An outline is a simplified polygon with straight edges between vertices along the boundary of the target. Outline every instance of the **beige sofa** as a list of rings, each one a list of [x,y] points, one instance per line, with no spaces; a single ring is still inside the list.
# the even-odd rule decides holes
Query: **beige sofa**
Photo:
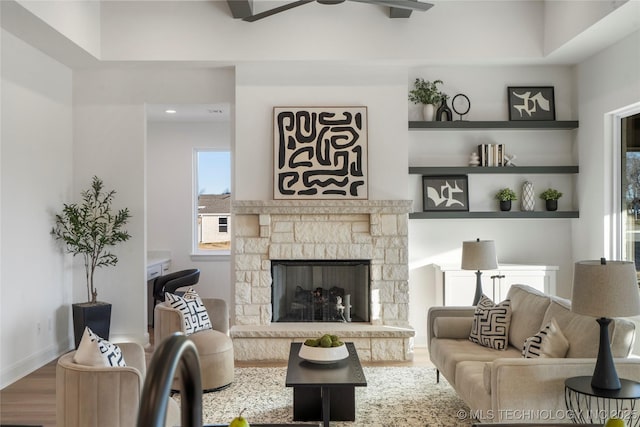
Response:
[[[475,307],[432,307],[428,313],[428,344],[431,361],[470,408],[472,416],[483,422],[525,422],[533,420],[545,423],[568,422],[564,394],[564,382],[567,377],[592,375],[599,342],[599,326],[593,317],[579,315],[570,311],[570,301],[546,295],[526,285],[513,285],[506,296],[511,302],[512,313],[508,335],[508,349],[496,350],[473,343],[468,338],[471,330]],[[610,327],[611,347],[619,377],[640,381],[640,359],[629,358],[635,335],[635,324],[628,320],[615,318]],[[554,318],[560,329],[569,342],[569,348],[564,358],[523,358],[521,353],[525,340],[537,333]]]

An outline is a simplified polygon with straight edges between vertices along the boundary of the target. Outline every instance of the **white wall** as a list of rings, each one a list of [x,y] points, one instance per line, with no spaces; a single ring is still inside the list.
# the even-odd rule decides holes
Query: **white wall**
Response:
[[[117,189],[115,206],[122,207],[126,206],[131,210],[132,218],[127,228],[132,238],[114,250],[121,260],[115,268],[98,272],[96,278],[98,285],[99,299],[113,303],[111,329],[112,338],[145,341],[147,320],[145,311],[146,297],[146,200],[147,194],[146,171],[146,125],[145,104],[203,104],[232,102],[234,82],[232,69],[166,69],[150,67],[131,69],[77,70],[74,75],[74,165],[76,169],[73,179],[77,186],[84,186],[95,173],[104,179],[106,187]],[[74,295],[81,297],[81,281],[77,280]],[[166,175],[173,176],[177,171],[168,170]],[[173,253],[179,259],[183,254]]]
[[[571,242],[571,219],[520,220],[476,219],[463,220],[441,219],[436,220],[412,219],[409,224],[410,291],[411,295],[410,322],[416,330],[416,345],[426,345],[426,316],[428,308],[443,303],[436,298],[436,282],[431,265],[460,265],[462,241],[479,238],[496,241],[498,261],[503,264],[559,265],[557,293],[565,297],[570,296],[572,271]],[[470,99],[471,109],[465,120],[508,120],[507,87],[511,85],[555,86],[556,120],[574,120],[578,118],[575,100],[572,68],[568,66],[499,66],[442,66],[411,69],[407,87],[412,88],[415,77],[422,77],[428,80],[443,79],[442,90],[452,97],[459,93],[465,93]],[[470,131],[415,131],[409,131],[409,165],[414,166],[467,166],[470,155],[480,143],[504,143],[508,153],[517,155],[515,162],[518,166],[567,165],[579,164],[573,153],[576,131],[510,131],[506,130]],[[536,195],[551,185],[566,194],[559,200],[559,210],[574,210],[573,176],[551,175],[473,175],[469,176],[470,210],[489,211],[498,209],[494,194],[501,188],[509,186],[520,196],[523,182],[527,180],[533,181]],[[422,211],[422,183],[420,175],[411,175],[409,181],[410,195],[414,202],[414,211]],[[418,107],[409,103],[409,118],[421,120]],[[545,210],[539,198],[535,210]]]
[[[147,130],[147,244],[148,251],[169,251],[171,255],[171,271],[177,271],[190,268],[199,268],[201,273],[197,289],[200,296],[221,298],[232,303],[230,256],[191,257],[193,229],[193,149],[212,148],[231,150],[231,123],[169,123],[149,122]]]
[[[53,217],[71,197],[72,175],[72,71],[3,30],[1,36],[2,71],[1,94],[1,118],[2,124],[0,154],[1,211],[0,222],[1,245],[0,254],[0,389],[56,357],[70,346],[71,267],[68,256],[64,256],[49,233],[53,225]]]
[[[575,222],[572,252],[575,260],[590,259],[598,259],[603,256],[611,257],[614,252],[609,245],[608,237],[611,208],[613,152],[613,141],[608,125],[609,113],[640,101],[640,32],[636,32],[613,46],[590,58],[577,66],[577,92],[579,96],[580,127],[578,147],[581,171],[578,182],[581,217]]]
[[[235,149],[235,198],[239,200],[268,200],[273,198],[273,106],[368,106],[368,146],[369,200],[407,200],[407,148],[406,71],[401,68],[368,66],[335,67],[318,65],[283,64],[279,66],[263,65],[259,67],[237,66],[236,107],[237,115]]]

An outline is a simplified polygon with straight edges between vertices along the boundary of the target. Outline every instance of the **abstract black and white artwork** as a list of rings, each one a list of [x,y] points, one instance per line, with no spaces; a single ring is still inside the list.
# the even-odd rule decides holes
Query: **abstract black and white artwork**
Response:
[[[509,121],[551,121],[555,120],[555,110],[554,87],[551,86],[547,87],[508,87]]]
[[[424,211],[469,211],[468,192],[468,177],[465,175],[447,175],[445,176],[423,176],[423,197]]]
[[[367,107],[274,107],[274,199],[368,199],[367,178]]]

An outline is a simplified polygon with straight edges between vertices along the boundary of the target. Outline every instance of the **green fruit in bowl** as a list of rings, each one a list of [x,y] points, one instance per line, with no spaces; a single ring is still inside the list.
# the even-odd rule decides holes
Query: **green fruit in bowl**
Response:
[[[627,427],[627,425],[625,421],[624,420],[617,417],[610,417],[606,422],[604,426],[605,427]]]
[[[234,418],[229,425],[229,427],[250,427],[250,425],[246,419],[242,417],[242,413],[246,410],[246,408],[242,410],[238,416],[238,417]]]
[[[332,346],[332,341],[330,336],[328,335],[324,335],[320,340],[320,346],[324,348],[328,348]]]

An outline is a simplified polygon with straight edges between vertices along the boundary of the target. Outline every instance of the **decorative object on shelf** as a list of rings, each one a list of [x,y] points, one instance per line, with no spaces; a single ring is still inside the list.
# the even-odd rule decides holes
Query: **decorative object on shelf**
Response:
[[[521,210],[531,212],[529,211],[534,211],[535,207],[535,195],[533,183],[529,181],[525,181],[522,187],[522,191]]]
[[[512,201],[517,200],[517,195],[512,189],[508,188],[503,188],[496,193],[495,197],[500,203],[500,211],[510,211],[512,206]]]
[[[505,153],[504,156],[504,166],[516,166],[516,164],[512,161],[515,160],[517,156],[515,154],[511,155],[509,155]]]
[[[274,107],[274,199],[367,199],[367,106],[346,107]]]
[[[469,211],[468,183],[468,179],[467,175],[440,175],[438,176],[423,176],[423,199],[424,211]]]
[[[504,156],[505,152],[505,144],[478,144],[478,150],[480,153],[480,165],[487,167],[501,167],[505,165],[505,160]]]
[[[600,327],[600,336],[599,349],[591,384],[593,388],[608,390],[619,390],[621,386],[613,360],[610,345],[608,327],[613,317],[628,317],[640,314],[640,301],[635,266],[633,262],[621,261],[609,261],[602,259],[575,262],[571,311],[580,314],[595,317]]]
[[[416,104],[423,104],[423,117],[425,121],[433,121],[435,110],[435,105],[439,103],[442,95],[437,86],[439,84],[443,84],[442,80],[434,80],[433,82],[427,81],[421,78],[416,78],[414,85],[414,89],[410,90],[408,99]]]
[[[476,167],[480,165],[480,159],[477,153],[476,152],[472,152],[469,159],[469,166],[471,166]]]
[[[454,96],[452,100],[452,107],[455,112],[459,115],[458,121],[463,121],[463,116],[467,114],[470,110],[470,101],[468,97],[461,93]]]
[[[441,93],[441,103],[439,107],[436,112],[436,121],[452,121],[452,112],[447,103],[447,99],[450,97],[445,93]]]
[[[519,87],[509,86],[508,90],[509,120],[514,121],[555,121],[555,111],[554,86],[517,86]]]
[[[539,195],[541,199],[545,200],[546,210],[551,211],[556,211],[558,207],[558,199],[564,194],[553,188],[549,188]]]
[[[479,238],[474,241],[463,241],[461,268],[464,270],[476,270],[476,289],[474,299],[472,305],[477,305],[482,295],[482,291],[481,270],[492,270],[498,267],[495,245],[494,241],[490,240],[485,240],[481,241]]]

